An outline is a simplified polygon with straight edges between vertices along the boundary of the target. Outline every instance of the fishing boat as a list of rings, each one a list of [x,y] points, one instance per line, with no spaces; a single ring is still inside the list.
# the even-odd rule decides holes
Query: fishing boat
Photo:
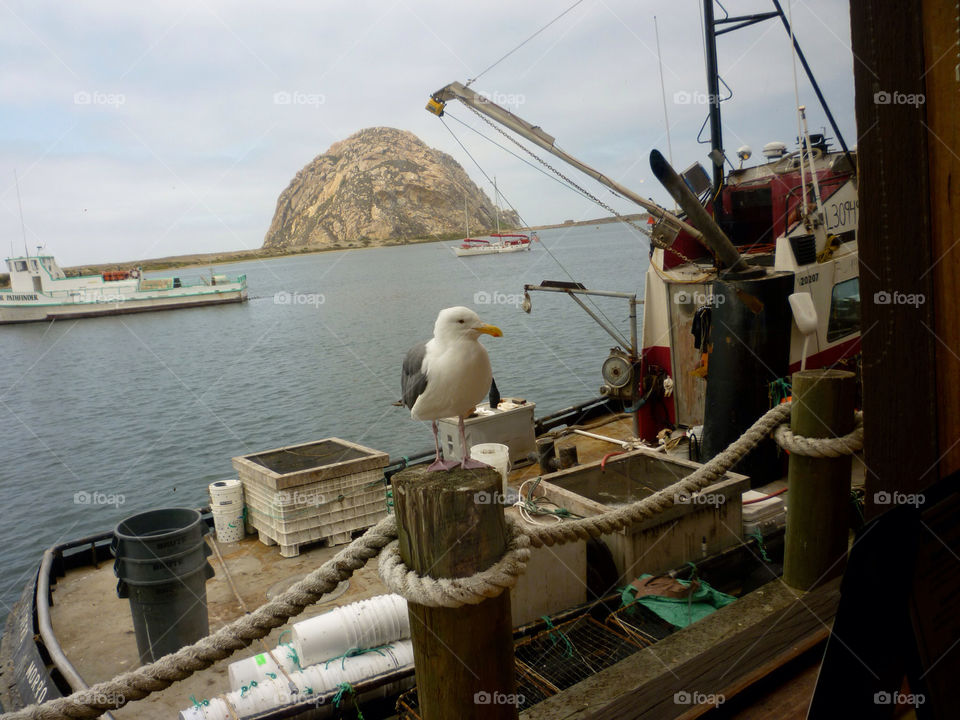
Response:
[[[799,133],[794,150],[778,140],[763,145],[764,163],[743,167],[753,154],[749,145],[738,148],[739,167],[723,172],[729,161],[723,148],[712,2],[706,0],[709,117],[712,174],[698,162],[678,174],[657,150],[650,151],[650,168],[682,210],[675,214],[558,148],[553,136],[459,82],[450,83],[432,94],[426,109],[442,118],[448,102],[457,101],[490,125],[501,125],[642,207],[650,215],[645,227],[616,212],[618,218],[650,241],[650,261],[645,273],[644,299],[631,299],[631,336],[625,337],[586,305],[592,296],[632,296],[604,291],[592,291],[575,282],[559,281],[525,286],[525,311],[531,308],[531,291],[565,292],[573,298],[618,341],[603,365],[603,393],[622,402],[623,409],[634,416],[636,436],[652,442],[663,430],[680,426],[702,429],[701,459],[709,459],[726,447],[767,408],[772,387],[782,387],[791,371],[829,367],[858,371],[860,357],[857,164],[855,150],[849,150],[797,43],[795,47],[840,146],[836,151],[823,133],[809,133],[805,106],[797,106]],[[755,461],[757,477],[777,472],[769,456]],[[787,18],[780,11],[743,19],[748,25],[773,17]],[[642,336],[638,337],[636,308],[642,303]],[[573,185],[584,197],[597,201],[587,190]]]
[[[10,288],[0,289],[0,324],[9,324],[143,312],[242,302],[247,299],[246,276],[230,277],[217,274],[190,279],[178,277],[146,278],[140,269],[108,271],[95,275],[68,277],[51,254],[7,258],[6,265],[10,278]]]
[[[601,511],[665,487],[710,458],[770,406],[772,389],[796,367],[856,366],[859,344],[856,160],[833,125],[842,149],[832,152],[825,136],[803,132],[792,152],[782,143],[767,144],[761,164],[743,168],[753,152],[740,148],[741,167],[725,174],[718,101],[710,106],[714,178],[698,163],[678,175],[658,152],[651,155],[651,169],[684,211],[676,216],[558,149],[550,135],[457,82],[433,93],[427,108],[439,116],[453,99],[517,133],[642,206],[652,219],[648,226],[632,225],[652,240],[644,297],[565,281],[525,285],[524,310],[532,311],[532,292],[565,293],[584,308],[618,342],[601,365],[602,396],[540,418],[518,429],[521,402],[491,419],[494,398],[474,423],[486,427],[485,441],[511,443],[519,436],[537,437],[538,467],[517,462],[507,481],[522,497],[531,483],[554,508],[553,522]],[[658,718],[693,717],[716,697],[673,683],[692,666],[723,665],[720,661],[665,664],[654,645],[680,629],[677,625],[623,614],[619,594],[611,600],[603,591],[630,583],[639,567],[660,579],[709,577],[719,590],[738,595],[751,612],[749,631],[735,624],[705,640],[713,647],[718,636],[738,641],[758,627],[754,643],[746,640],[721,679],[736,693],[801,653],[786,634],[787,654],[753,652],[780,619],[769,621],[772,603],[782,603],[776,581],[750,600],[754,572],[773,578],[784,546],[782,487],[766,476],[783,463],[767,459],[726,475],[701,496],[679,501],[666,516],[594,541],[543,550],[511,593],[520,695],[512,701],[526,709],[541,701],[551,707],[535,717],[564,717],[595,700],[563,701],[563,694],[596,673],[611,693],[648,688],[645,710],[630,702],[630,718],[654,708]],[[134,658],[126,604],[114,596],[115,579],[108,562],[115,533],[108,532],[49,548],[11,615],[3,638],[4,699],[17,707],[83,689],[87,677],[108,678],[128,669]],[[268,495],[240,469],[248,505],[264,502],[272,515],[242,517],[260,534],[217,549],[217,575],[210,580],[211,614],[224,623],[246,614],[242,592],[253,596],[334,556],[333,547],[303,547],[292,534],[286,544],[269,530],[283,512],[316,510],[316,496]],[[298,684],[300,666],[276,673],[269,648],[249,660],[262,674],[258,682],[275,693],[248,714],[220,701],[227,696],[227,669],[222,662],[141,703],[152,716],[277,718],[326,711],[352,693],[361,703],[373,688],[409,688],[412,667],[399,666],[381,676],[293,697],[285,690]],[[456,255],[529,251],[530,237],[494,234],[494,241],[469,238],[469,231]],[[599,296],[628,303],[630,329],[625,334],[587,307]],[[384,590],[369,565],[345,598],[324,597],[315,611]],[[258,454],[259,473],[281,458],[287,472],[306,472],[303,447]],[[705,0],[711,97],[718,98],[712,0]],[[377,465],[387,486],[394,474],[433,454],[432,450]],[[396,702],[397,717],[418,719],[416,696],[407,691]],[[230,692],[231,702],[252,703],[254,681]],[[614,669],[617,662],[642,657],[651,664],[632,673]],[[772,512],[747,530],[747,505]],[[348,643],[343,653],[324,661],[342,667],[359,648]],[[835,603],[816,616],[816,631],[832,621]],[[257,587],[235,587],[230,567]],[[91,617],[123,618],[102,629]],[[96,650],[123,645],[126,658]],[[376,715],[364,704],[366,717],[392,717],[393,707]],[[327,457],[335,463],[365,459],[356,455]],[[356,475],[366,493],[378,480]],[[302,516],[297,514],[290,533],[302,533]],[[700,644],[673,645],[677,656]],[[86,660],[82,676],[70,658]],[[58,606],[50,606],[53,586],[58,590]],[[350,496],[337,486],[337,504]],[[567,448],[553,444],[562,430]],[[278,636],[275,652],[288,653]],[[625,411],[633,425],[620,422]]]

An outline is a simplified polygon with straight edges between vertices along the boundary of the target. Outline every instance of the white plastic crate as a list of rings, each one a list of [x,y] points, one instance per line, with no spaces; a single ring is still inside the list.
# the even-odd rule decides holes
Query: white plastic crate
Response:
[[[348,512],[341,516],[338,521],[306,528],[298,531],[285,532],[270,523],[268,518],[257,517],[255,511],[251,513],[251,520],[259,535],[260,541],[267,545],[279,545],[282,557],[298,557],[302,545],[324,540],[331,546],[349,543],[355,531],[368,528],[375,524],[387,514],[385,500],[366,507],[355,508],[353,513]]]
[[[386,512],[386,494],[382,491],[375,494],[368,494],[347,506],[337,503],[326,512],[318,513],[308,513],[306,509],[296,516],[282,517],[271,511],[270,507],[259,506],[255,503],[248,503],[247,512],[255,529],[266,523],[277,532],[292,533],[314,528],[332,527],[344,521],[351,521],[356,517],[372,514],[381,509]]]
[[[373,525],[387,513],[383,470],[390,458],[384,453],[335,438],[270,450],[234,458],[233,463],[243,484],[249,523],[266,545],[280,544],[283,557],[298,556],[300,544],[326,539],[332,546],[349,541],[353,532]]]
[[[389,461],[388,454],[337,438],[328,438],[323,440],[280,448],[234,457],[232,461],[240,479],[253,481],[275,490],[282,490],[316,483],[340,481],[355,484],[361,484],[379,478]]]

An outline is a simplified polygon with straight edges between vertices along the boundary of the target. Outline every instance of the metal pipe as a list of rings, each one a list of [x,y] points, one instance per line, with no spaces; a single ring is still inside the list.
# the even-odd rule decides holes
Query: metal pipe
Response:
[[[631,443],[613,438],[577,429],[576,429],[571,432],[584,436],[618,445],[623,449],[631,449]]]
[[[722,132],[720,108],[719,83],[713,0],[704,0],[705,57],[706,61],[707,86],[709,109],[709,118],[711,137],[711,155],[720,152],[720,163],[711,157],[713,165],[713,190],[712,194],[715,198],[724,182],[723,163]],[[722,202],[716,201],[714,205],[714,213],[718,219],[722,217]],[[687,212],[688,216],[696,223],[694,218]]]
[[[596,291],[583,288],[570,288],[557,286],[525,284],[524,292],[536,291],[566,293],[576,302],[609,334],[622,346],[628,348],[632,357],[637,360],[639,356],[637,322],[637,305],[642,305],[645,301],[637,299],[636,294],[623,292],[609,291]],[[626,340],[600,319],[581,301],[574,295],[583,295],[627,299],[630,305],[630,338],[629,347]]]
[[[636,299],[636,294],[616,291],[589,290],[585,288],[569,288],[557,286],[543,285],[534,285],[526,284],[524,287],[525,291],[534,291],[553,292],[619,298],[632,300],[638,304],[643,304],[645,301]]]
[[[591,310],[587,306],[581,299],[571,294],[571,298],[596,322],[621,346],[625,346],[628,344],[626,339],[609,326],[603,321]],[[634,347],[629,347],[631,354],[634,354]]]
[[[742,258],[734,245],[716,223],[689,188],[658,150],[654,149],[650,154],[650,165],[654,174],[686,213],[691,220],[702,232],[704,242],[716,255],[722,267],[737,272],[755,269]]]
[[[54,550],[50,548],[44,552],[40,566],[36,590],[35,605],[39,632],[46,650],[54,664],[74,692],[90,689],[88,685],[66,656],[61,647],[53,631],[49,611],[50,575],[54,558]],[[105,711],[102,716],[110,720],[115,720],[111,713]]]

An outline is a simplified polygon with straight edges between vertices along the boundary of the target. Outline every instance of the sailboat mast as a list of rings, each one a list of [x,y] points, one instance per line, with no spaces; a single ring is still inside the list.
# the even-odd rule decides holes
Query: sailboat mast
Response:
[[[25,256],[29,256],[29,252],[27,247],[27,243],[24,220],[23,218],[22,205],[19,188],[19,184],[16,169],[14,169],[16,191],[17,193],[18,205],[25,251]],[[11,238],[11,258],[13,255],[13,242]]]
[[[499,212],[499,193],[498,193],[496,177],[494,177],[493,182],[494,182],[495,198],[495,210],[496,222],[497,234],[500,235]]]

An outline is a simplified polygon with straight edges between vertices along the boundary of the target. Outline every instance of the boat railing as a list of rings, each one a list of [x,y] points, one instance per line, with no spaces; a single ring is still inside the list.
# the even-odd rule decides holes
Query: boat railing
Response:
[[[107,295],[110,300],[122,300],[132,297],[132,293],[139,292],[148,292],[152,290],[164,290],[197,287],[216,287],[222,285],[246,284],[246,274],[236,276],[223,276],[215,280],[202,276],[191,278],[168,277],[162,278],[140,278],[155,280],[171,279],[171,286],[164,288],[141,288],[139,281],[135,289],[131,286],[127,287],[128,292],[121,293],[118,289],[107,284],[90,285],[86,287],[78,287],[67,289],[44,289],[43,294],[48,297],[68,299],[75,298],[79,295],[89,294],[91,300],[102,301],[102,296]]]

